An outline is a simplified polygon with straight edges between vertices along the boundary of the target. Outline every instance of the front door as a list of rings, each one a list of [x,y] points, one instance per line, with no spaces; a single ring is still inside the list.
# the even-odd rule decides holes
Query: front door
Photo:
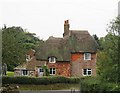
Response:
[[[39,77],[42,77],[44,72],[42,68],[40,67],[39,69],[38,67],[38,71]]]

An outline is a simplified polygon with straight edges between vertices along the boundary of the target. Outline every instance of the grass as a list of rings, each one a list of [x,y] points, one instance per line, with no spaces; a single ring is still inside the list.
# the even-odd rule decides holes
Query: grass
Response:
[[[52,84],[50,85],[18,85],[20,88],[20,90],[67,90],[74,89],[79,90],[80,88],[80,84]]]
[[[7,71],[7,76],[14,76],[14,72],[10,71]]]

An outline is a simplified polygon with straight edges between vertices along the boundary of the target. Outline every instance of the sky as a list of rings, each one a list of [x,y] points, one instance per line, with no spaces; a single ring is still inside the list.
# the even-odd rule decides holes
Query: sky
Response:
[[[49,38],[49,36],[60,37],[64,36],[63,35],[64,29],[64,22],[65,20],[69,20],[70,28],[70,30],[88,30],[88,31],[91,35],[96,34],[98,37],[102,37],[106,35],[107,34],[106,30],[107,28],[107,24],[118,15],[118,3],[120,0],[0,0],[0,28],[2,28],[5,23],[7,27],[16,26],[20,26],[27,31],[33,33],[35,33],[38,38],[45,40]]]

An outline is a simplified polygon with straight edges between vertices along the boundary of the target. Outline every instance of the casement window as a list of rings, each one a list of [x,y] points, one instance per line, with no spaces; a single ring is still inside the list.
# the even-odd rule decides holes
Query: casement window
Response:
[[[42,68],[39,68],[39,72],[44,72]]]
[[[84,60],[91,60],[91,53],[84,53]]]
[[[91,76],[92,74],[92,69],[83,69],[82,73],[84,77],[85,76]]]
[[[50,68],[50,75],[55,75],[56,71],[56,69],[54,68]]]
[[[26,61],[30,61],[31,57],[30,59],[30,55],[26,55]]]
[[[26,70],[22,70],[22,74],[23,76],[27,76],[28,75],[28,71]]]
[[[56,58],[54,57],[49,57],[49,63],[55,63],[56,62]]]

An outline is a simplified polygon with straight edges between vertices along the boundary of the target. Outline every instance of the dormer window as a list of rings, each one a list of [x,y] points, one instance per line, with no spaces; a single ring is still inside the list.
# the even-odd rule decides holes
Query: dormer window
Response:
[[[84,53],[84,60],[91,60],[91,53]]]
[[[30,59],[30,55],[26,55],[26,61],[30,61],[31,57]]]
[[[49,57],[49,63],[55,63],[56,62],[56,58],[54,57]]]

